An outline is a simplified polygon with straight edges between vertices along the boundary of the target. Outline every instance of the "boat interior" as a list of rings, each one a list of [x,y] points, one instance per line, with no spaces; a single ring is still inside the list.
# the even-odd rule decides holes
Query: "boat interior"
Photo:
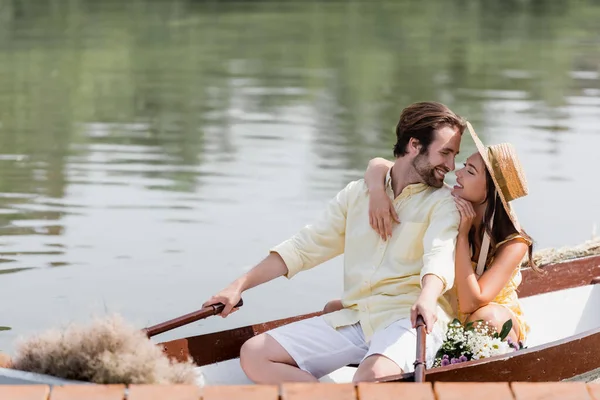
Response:
[[[600,329],[600,285],[586,285],[527,297],[520,299],[526,317],[531,329],[526,345],[527,348],[546,345],[567,339],[572,336]],[[199,385],[218,385],[249,384],[253,383],[245,375],[240,366],[239,358],[208,365],[197,368]],[[319,380],[323,382],[334,382],[338,383],[351,382],[356,368],[347,366],[334,371]]]

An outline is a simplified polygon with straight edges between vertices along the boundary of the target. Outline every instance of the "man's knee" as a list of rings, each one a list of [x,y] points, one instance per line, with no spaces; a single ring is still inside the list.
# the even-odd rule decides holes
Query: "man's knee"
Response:
[[[372,382],[387,377],[400,374],[404,371],[392,360],[382,355],[376,354],[369,357],[363,361],[357,370],[353,378],[353,382]]]
[[[248,377],[249,379],[254,380],[253,376],[257,365],[266,354],[265,347],[265,333],[251,338],[243,344],[240,350],[240,364],[242,369]]]
[[[289,354],[274,338],[264,333],[251,338],[244,343],[240,350],[240,363],[243,370],[248,378],[256,382],[260,380],[262,369],[269,363],[280,363],[297,366],[294,360]]]

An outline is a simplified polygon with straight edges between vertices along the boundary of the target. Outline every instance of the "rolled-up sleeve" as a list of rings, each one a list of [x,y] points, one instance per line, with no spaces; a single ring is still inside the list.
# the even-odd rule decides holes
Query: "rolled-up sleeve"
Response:
[[[424,252],[423,259],[423,267],[421,271],[420,278],[421,286],[424,275],[431,274],[437,276],[444,283],[443,293],[450,289],[454,285],[455,267],[455,251],[456,241],[460,219],[460,215],[452,198],[442,199],[432,212],[429,226],[424,236],[423,241]]]
[[[314,223],[306,226],[289,239],[272,248],[270,252],[278,253],[282,258],[287,266],[288,272],[285,276],[291,278],[301,271],[310,269],[343,253],[345,245],[345,235],[348,200],[356,183],[352,181],[334,197],[329,202],[326,209]]]

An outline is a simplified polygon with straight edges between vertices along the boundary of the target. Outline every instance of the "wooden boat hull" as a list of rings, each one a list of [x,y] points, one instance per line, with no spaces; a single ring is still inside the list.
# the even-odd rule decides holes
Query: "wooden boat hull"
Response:
[[[512,382],[517,381],[540,382],[574,380],[579,377],[583,380],[589,380],[597,378],[600,373],[600,329],[596,329],[566,339],[529,349],[522,350],[517,354],[492,357],[476,361],[428,370],[426,376],[426,381],[435,382],[445,381],[458,382]],[[412,381],[412,374],[404,374],[398,376],[385,379],[385,381]],[[597,374],[589,374],[596,370]]]
[[[48,375],[16,370],[8,368],[0,368],[0,385],[48,385],[52,386],[73,385],[88,385],[92,383],[79,381],[58,378],[50,375]]]
[[[557,381],[577,378],[600,368],[600,323],[593,329],[504,356],[501,356],[428,370],[426,377],[427,381],[469,381],[473,382],[508,381],[528,381],[532,382]],[[207,334],[169,341],[161,344],[165,353],[177,359],[185,359],[190,355],[198,366],[205,366],[237,358],[242,344],[250,338],[273,328],[320,314],[316,312],[308,314]],[[600,256],[592,256],[560,263],[543,266],[544,273],[540,275],[530,270],[523,270],[523,281],[518,294],[523,298],[590,286],[600,282]],[[412,381],[411,373],[395,377],[390,377],[385,381]],[[597,294],[592,300],[599,298]]]

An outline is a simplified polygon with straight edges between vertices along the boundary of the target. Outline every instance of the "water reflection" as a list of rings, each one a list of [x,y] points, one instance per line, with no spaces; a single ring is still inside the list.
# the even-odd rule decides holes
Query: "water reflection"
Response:
[[[45,311],[38,318],[20,319],[17,310],[2,310],[2,318],[19,319],[10,335],[54,323],[57,318],[73,319],[111,307],[151,323],[178,314],[181,304],[196,304],[314,216],[321,210],[324,202],[351,179],[359,178],[370,157],[392,155],[393,129],[402,106],[427,98],[441,101],[471,120],[484,142],[513,141],[523,158],[532,195],[516,204],[523,223],[542,247],[577,243],[589,237],[593,223],[599,221],[593,164],[600,141],[600,4],[596,1],[493,1],[303,2],[129,1],[50,0],[34,2],[10,0],[0,10],[0,273],[4,282],[0,302],[16,299],[23,311],[41,302]],[[312,310],[336,291],[336,284],[314,282],[314,276],[289,289],[284,283],[274,285],[260,296],[295,295],[295,304],[272,305],[265,316]],[[462,160],[475,149],[467,139],[462,145]],[[24,298],[25,293],[36,293],[37,303]],[[212,329],[231,322],[210,322]],[[331,283],[336,272],[325,272]],[[565,211],[564,204],[577,203]]]

